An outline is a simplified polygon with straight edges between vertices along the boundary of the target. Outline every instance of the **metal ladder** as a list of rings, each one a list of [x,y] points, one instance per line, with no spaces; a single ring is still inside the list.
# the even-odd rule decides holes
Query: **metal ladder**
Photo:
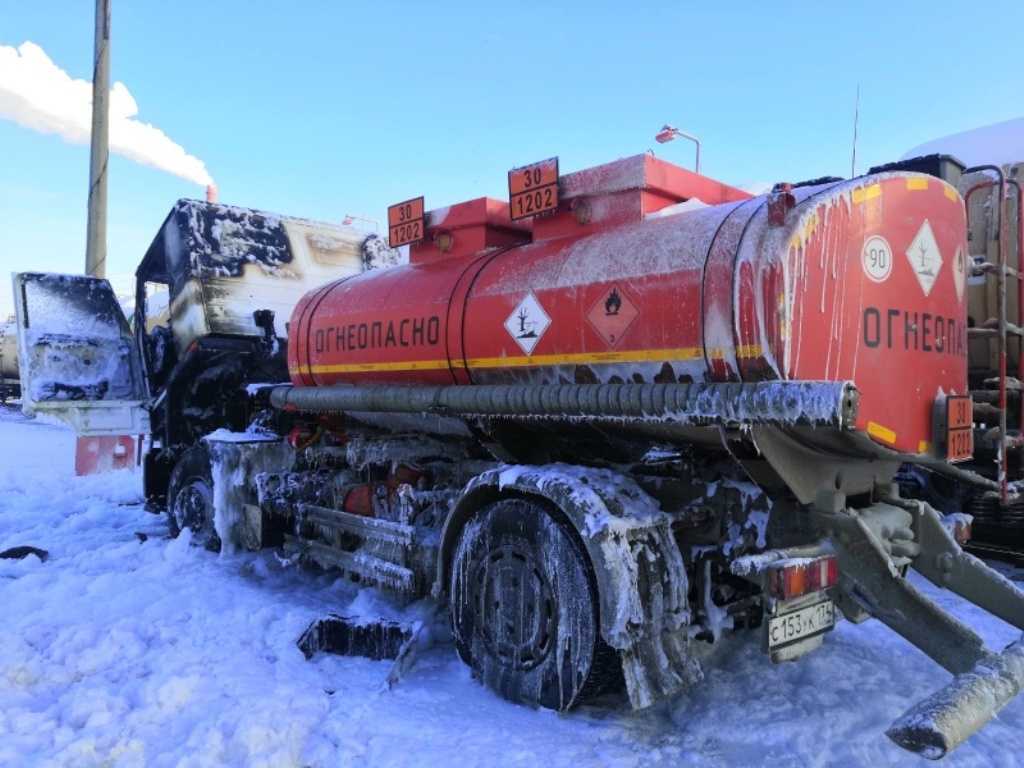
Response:
[[[996,223],[995,228],[996,260],[970,268],[973,274],[983,274],[990,279],[994,275],[996,280],[997,316],[967,331],[969,341],[973,338],[996,339],[998,346],[997,400],[994,405],[988,401],[989,390],[976,390],[971,393],[977,402],[976,413],[998,416],[998,427],[996,431],[999,493],[1000,508],[1005,509],[1009,502],[1008,452],[1024,447],[1024,436],[1009,437],[1007,422],[1009,378],[1007,368],[1008,336],[1013,335],[1018,339],[1018,372],[1013,384],[1018,393],[1017,398],[1024,397],[1021,387],[1024,380],[1024,327],[1020,315],[1024,313],[1024,278],[1021,261],[1024,250],[1024,233],[1021,226],[1024,215],[1024,201],[1021,196],[1021,185],[1015,180],[1006,178],[1001,168],[994,165],[980,165],[963,170],[963,176],[973,173],[995,174],[997,180],[989,179],[973,185],[964,196],[966,215],[970,216],[970,198],[976,193],[984,189],[996,188]],[[1007,189],[1010,185],[1015,188],[1017,208],[1018,267],[1010,267],[1007,262]],[[1018,294],[1018,316],[1016,324],[1007,319],[1007,278],[1016,280]]]

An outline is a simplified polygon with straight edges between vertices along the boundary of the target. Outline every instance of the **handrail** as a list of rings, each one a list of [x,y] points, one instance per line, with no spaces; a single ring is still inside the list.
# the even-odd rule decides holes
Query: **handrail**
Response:
[[[998,474],[1001,504],[1005,507],[1009,501],[1007,470],[1008,466],[1007,451],[1008,444],[1006,411],[1007,407],[1007,362],[1006,255],[1004,247],[1004,232],[1005,218],[1003,214],[1005,203],[1006,180],[1001,168],[991,164],[974,166],[963,171],[964,176],[970,173],[993,172],[997,175],[998,181],[989,180],[975,185],[969,189],[964,198],[965,214],[969,213],[969,201],[971,196],[980,189],[998,185],[998,203],[996,207],[996,245],[998,269],[997,274],[997,288],[999,379],[999,430],[1000,434],[998,463],[999,467]]]

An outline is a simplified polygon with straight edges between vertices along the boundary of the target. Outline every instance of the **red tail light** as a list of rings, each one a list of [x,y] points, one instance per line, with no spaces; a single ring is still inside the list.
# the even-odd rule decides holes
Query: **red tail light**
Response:
[[[789,599],[825,589],[835,585],[838,581],[838,563],[834,555],[820,558],[783,562],[772,567],[768,572],[768,586],[770,594],[780,599]]]

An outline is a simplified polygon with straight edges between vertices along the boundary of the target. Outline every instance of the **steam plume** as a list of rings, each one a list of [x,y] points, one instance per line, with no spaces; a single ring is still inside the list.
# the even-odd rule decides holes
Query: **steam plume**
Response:
[[[16,48],[0,45],[0,118],[11,120],[25,127],[43,133],[55,133],[70,142],[84,144],[90,140],[92,89],[90,81],[73,78],[55,64],[38,45],[28,41]],[[110,124],[109,131],[111,151],[138,163],[161,170],[202,186],[212,184],[213,180],[201,160],[188,153],[157,127],[137,120],[138,106],[125,84],[115,81],[110,94]]]

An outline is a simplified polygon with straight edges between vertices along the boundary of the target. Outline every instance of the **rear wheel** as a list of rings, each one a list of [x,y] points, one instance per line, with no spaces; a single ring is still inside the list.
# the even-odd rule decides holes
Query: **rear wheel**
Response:
[[[463,530],[453,560],[449,586],[450,612],[458,653],[485,685],[509,700],[563,710],[597,689],[609,664],[615,665],[615,653],[600,640],[597,596],[586,555],[574,531],[556,520],[543,504],[522,498],[503,499],[482,508]]]
[[[177,536],[186,528],[191,530],[194,543],[214,551],[220,550],[220,541],[214,526],[213,485],[209,452],[204,444],[199,444],[188,449],[179,459],[171,473],[168,486],[167,505],[168,520],[172,536]]]

